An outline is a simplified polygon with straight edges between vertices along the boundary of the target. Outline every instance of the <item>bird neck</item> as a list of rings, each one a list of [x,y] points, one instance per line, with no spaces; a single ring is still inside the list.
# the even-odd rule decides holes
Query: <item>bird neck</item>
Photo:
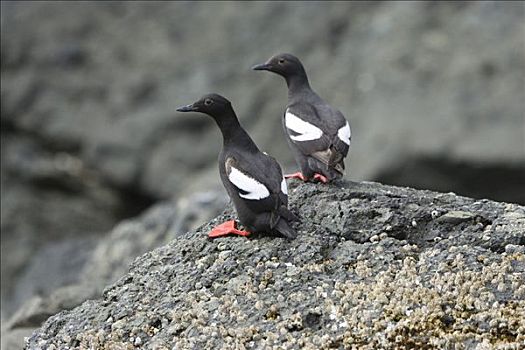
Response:
[[[246,131],[242,128],[234,111],[231,110],[218,117],[215,118],[216,122],[220,129],[223,137],[223,145],[226,147],[234,144],[250,151],[258,151],[257,147]]]
[[[310,90],[311,89],[309,83],[308,78],[305,72],[301,72],[301,73],[296,74],[286,77],[285,77],[288,88],[289,96],[306,90]]]

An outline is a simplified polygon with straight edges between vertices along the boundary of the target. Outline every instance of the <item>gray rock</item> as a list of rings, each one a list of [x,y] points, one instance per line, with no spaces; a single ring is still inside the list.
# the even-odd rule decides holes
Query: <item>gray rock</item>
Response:
[[[39,249],[37,254],[32,258],[32,262],[19,278],[13,288],[16,292],[12,300],[12,307],[16,307],[22,304],[36,295],[47,296],[60,287],[73,284],[79,282],[81,274],[78,273],[85,267],[86,262],[90,257],[94,249],[96,240],[90,237],[86,238],[63,240],[48,243]]]
[[[477,216],[474,214],[469,212],[459,211],[449,211],[437,219],[437,220],[445,223],[449,223],[456,224],[474,219]]]
[[[28,328],[18,328],[10,332],[4,333],[3,331],[2,340],[2,349],[9,350],[13,349],[14,350],[23,349],[24,345],[25,338],[29,337],[34,330],[33,326]]]
[[[138,256],[168,242],[180,234],[199,225],[220,213],[226,204],[225,198],[222,192],[195,193],[191,198],[182,198],[177,201],[169,201],[157,205],[133,220],[128,220],[119,224],[93,247],[93,241],[74,241],[65,249],[50,243],[48,249],[43,249],[39,256],[34,259],[35,263],[20,280],[15,289],[18,293],[16,301],[24,302],[2,326],[2,350],[21,349],[23,342],[23,337],[39,326],[51,315],[74,308],[89,299],[100,297],[105,286],[114,282],[128,271],[130,263]],[[63,252],[67,252],[73,249],[77,250],[77,257],[70,253],[60,257]],[[56,278],[60,278],[65,286],[56,286]],[[49,288],[36,291],[32,289],[35,285]],[[46,276],[62,270],[61,276]],[[53,267],[54,263],[62,266]],[[74,266],[80,262],[82,266]],[[46,284],[46,278],[51,281]]]
[[[142,348],[179,349],[206,348],[361,348],[423,347],[429,344],[436,348],[462,347],[472,349],[496,343],[517,348],[525,339],[525,257],[522,249],[513,248],[525,246],[525,207],[426,191],[386,186],[374,183],[341,182],[330,186],[303,184],[290,186],[291,208],[302,217],[296,228],[300,234],[295,241],[262,234],[248,238],[236,237],[209,240],[205,234],[216,224],[232,217],[231,208],[207,224],[185,234],[173,236],[170,242],[137,258],[127,274],[105,289],[102,298],[88,301],[72,310],[53,315],[28,340],[26,348],[124,348],[136,346],[138,340]],[[436,219],[432,212],[446,213],[457,210],[474,214],[476,219],[451,222]],[[169,215],[158,215],[156,225],[168,227],[171,220]],[[442,239],[434,240],[436,230]]]
[[[83,266],[83,256],[89,253],[96,239],[109,230],[117,219],[122,217],[121,212],[123,208],[118,191],[103,185],[98,175],[89,170],[80,159],[64,153],[54,153],[41,147],[40,143],[26,136],[7,136],[2,132],[1,190],[2,194],[1,229],[1,266],[2,316],[9,315],[24,301],[30,298],[37,290],[41,293],[47,293],[66,284],[74,282],[79,269]]]
[[[202,116],[179,116],[174,111],[175,106],[194,100],[206,91],[218,91],[232,99],[242,122],[259,145],[292,170],[295,166],[281,133],[280,122],[286,96],[284,83],[278,77],[250,71],[249,67],[280,51],[292,51],[304,60],[314,88],[330,102],[339,107],[352,122],[355,140],[349,166],[352,179],[381,179],[443,190],[459,190],[525,202],[515,191],[516,186],[525,186],[519,176],[524,174],[522,91],[525,83],[523,52],[524,9],[520,4],[491,2],[447,3],[311,3],[298,6],[291,3],[256,3],[248,5],[226,4],[161,2],[149,5],[136,2],[71,4],[38,2],[30,5],[2,4],[2,55],[2,121],[72,151],[112,182],[124,186],[139,186],[155,198],[203,186],[194,181],[191,187],[179,179],[191,177],[197,171],[216,172],[214,164],[219,136],[211,121]],[[502,179],[506,178],[498,188],[485,185],[490,178]]]

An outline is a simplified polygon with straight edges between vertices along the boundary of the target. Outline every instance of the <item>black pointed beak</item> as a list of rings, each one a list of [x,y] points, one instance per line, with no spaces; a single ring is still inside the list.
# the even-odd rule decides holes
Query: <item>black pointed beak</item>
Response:
[[[180,112],[185,112],[196,111],[196,106],[195,108],[193,104],[190,104],[188,105],[182,106],[177,108],[176,110]]]
[[[263,64],[254,65],[252,68],[252,70],[270,70],[271,66],[271,65],[267,63],[263,63]]]

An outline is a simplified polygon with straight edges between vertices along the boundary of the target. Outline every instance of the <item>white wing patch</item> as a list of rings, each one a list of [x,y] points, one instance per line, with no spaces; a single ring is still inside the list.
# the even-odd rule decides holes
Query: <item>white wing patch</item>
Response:
[[[300,135],[290,135],[290,138],[295,141],[309,141],[319,139],[323,134],[322,130],[314,125],[303,120],[287,110],[285,116],[285,127]]]
[[[285,181],[284,177],[281,183],[281,192],[282,192],[286,195],[288,195],[287,186],[286,179]]]
[[[351,132],[350,127],[348,121],[347,121],[345,125],[338,130],[338,135],[339,139],[345,143],[350,146],[350,142]]]
[[[245,194],[239,193],[239,197],[252,200],[257,200],[265,198],[269,196],[270,194],[268,190],[264,185],[253,178],[243,173],[237,169],[231,166],[231,171],[228,175],[229,180],[233,184],[239,189],[247,193]]]

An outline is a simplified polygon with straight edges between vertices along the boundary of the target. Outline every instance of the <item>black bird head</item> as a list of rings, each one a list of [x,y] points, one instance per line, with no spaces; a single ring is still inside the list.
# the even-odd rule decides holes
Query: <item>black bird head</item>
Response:
[[[272,56],[266,63],[256,65],[251,68],[254,70],[264,70],[268,71],[273,72],[284,77],[285,78],[289,78],[295,76],[306,76],[305,70],[302,64],[298,58],[291,54],[285,53]]]
[[[219,117],[231,111],[232,110],[231,103],[229,100],[222,96],[214,93],[210,93],[203,96],[197,101],[192,104],[184,106],[177,108],[177,111],[182,112],[189,112],[191,111],[204,113],[211,116],[215,118]]]

